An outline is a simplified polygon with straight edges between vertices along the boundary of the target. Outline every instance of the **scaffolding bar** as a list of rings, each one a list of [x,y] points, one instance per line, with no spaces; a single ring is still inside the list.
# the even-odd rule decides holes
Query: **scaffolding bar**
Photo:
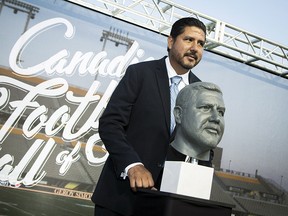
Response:
[[[248,65],[253,66],[272,74],[288,79],[288,47],[278,44],[264,38],[231,25],[206,15],[167,0],[112,0],[67,0],[70,2],[77,4],[122,20],[148,29],[162,34],[168,36],[172,25],[175,21],[182,17],[194,17],[202,21],[207,27],[207,42],[204,49],[238,61]]]

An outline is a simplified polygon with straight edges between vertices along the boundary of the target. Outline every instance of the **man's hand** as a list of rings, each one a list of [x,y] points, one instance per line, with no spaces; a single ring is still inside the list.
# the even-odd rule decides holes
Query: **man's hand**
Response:
[[[131,189],[135,192],[137,189],[138,188],[151,188],[154,186],[154,182],[152,176],[152,174],[142,165],[137,165],[135,166],[130,168],[128,172],[128,177],[130,181],[130,185]]]

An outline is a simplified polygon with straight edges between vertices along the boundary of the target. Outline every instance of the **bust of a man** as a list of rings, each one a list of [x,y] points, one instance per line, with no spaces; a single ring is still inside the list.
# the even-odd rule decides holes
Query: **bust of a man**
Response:
[[[184,87],[178,94],[174,110],[174,114],[177,127],[175,138],[171,145],[177,151],[194,159],[205,161],[208,161],[210,156],[210,150],[216,148],[223,136],[225,124],[224,121],[225,106],[221,89],[215,84],[206,82],[196,82]]]

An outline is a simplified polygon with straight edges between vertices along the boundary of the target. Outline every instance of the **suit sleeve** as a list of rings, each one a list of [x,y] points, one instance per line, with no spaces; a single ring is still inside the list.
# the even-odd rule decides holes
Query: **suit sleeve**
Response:
[[[99,133],[102,140],[106,148],[109,153],[109,156],[113,163],[114,168],[116,175],[120,177],[121,174],[128,165],[137,162],[141,162],[140,158],[133,148],[128,142],[126,134],[126,130],[129,125],[129,121],[132,109],[134,104],[137,99],[140,86],[139,79],[137,72],[134,68],[136,66],[129,66],[127,69],[125,74],[114,91],[106,108],[103,114],[99,120]]]

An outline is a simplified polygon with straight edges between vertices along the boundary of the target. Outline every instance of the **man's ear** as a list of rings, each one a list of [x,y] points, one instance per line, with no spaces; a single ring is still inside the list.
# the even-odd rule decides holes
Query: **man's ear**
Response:
[[[182,108],[179,106],[175,106],[173,112],[175,120],[177,124],[181,124],[182,112]]]
[[[172,36],[169,36],[167,39],[167,45],[169,50],[170,50],[174,42],[174,38],[173,40]]]

